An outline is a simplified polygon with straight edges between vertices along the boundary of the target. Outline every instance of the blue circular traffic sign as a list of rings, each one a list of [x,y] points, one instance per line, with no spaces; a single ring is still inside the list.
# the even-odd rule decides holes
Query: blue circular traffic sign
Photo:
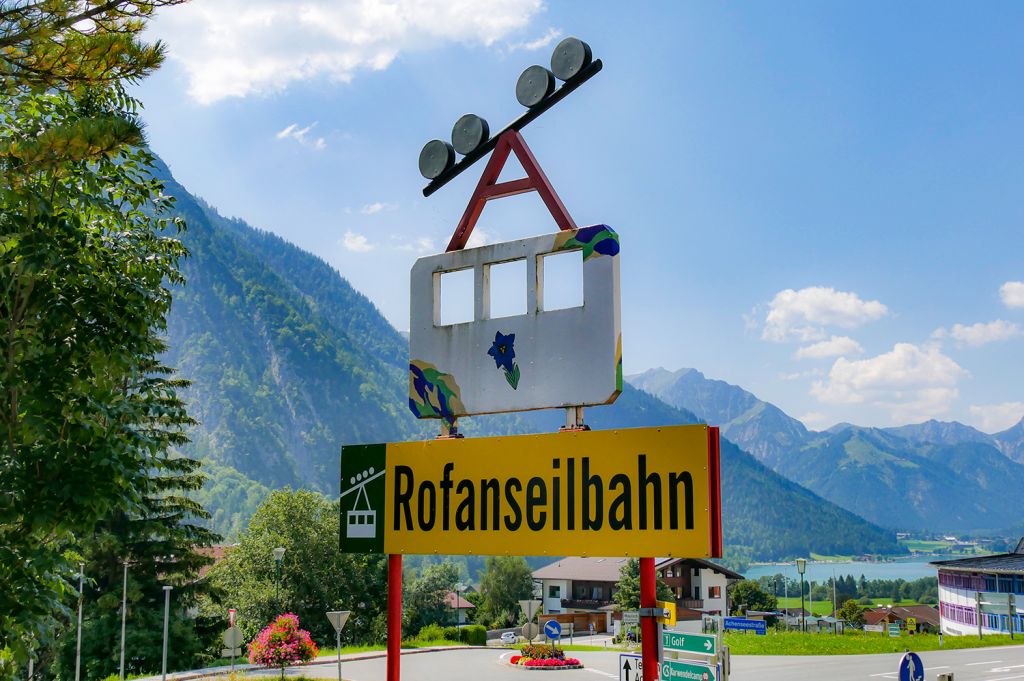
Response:
[[[544,625],[544,630],[548,639],[559,639],[561,634],[561,626],[559,622],[555,620],[549,620]]]
[[[920,658],[916,653],[908,652],[901,659],[899,669],[899,681],[924,681],[925,675],[923,664]]]

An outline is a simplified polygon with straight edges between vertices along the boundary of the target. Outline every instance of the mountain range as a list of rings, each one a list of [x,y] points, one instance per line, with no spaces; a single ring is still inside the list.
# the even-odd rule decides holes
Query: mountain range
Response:
[[[408,341],[329,264],[274,235],[222,215],[177,183],[165,165],[156,170],[189,228],[182,237],[191,254],[181,265],[187,284],[175,290],[168,326],[166,362],[192,383],[184,395],[197,422],[185,452],[206,462],[210,481],[198,498],[214,515],[216,530],[235,537],[268,490],[284,486],[305,487],[331,495],[338,492],[338,458],[341,444],[398,441],[433,437],[437,424],[418,422],[407,409]],[[725,440],[722,445],[723,523],[727,554],[747,559],[779,559],[811,553],[900,553],[893,533],[860,518],[767,468],[741,446]],[[586,420],[594,428],[618,428],[702,422],[691,410],[669,404],[655,396],[628,385],[612,406],[587,409]],[[472,418],[459,421],[466,436],[552,432],[562,423],[562,413],[551,411]]]
[[[1020,454],[1024,451],[1024,420],[1008,430],[990,435],[958,422],[932,422],[889,428],[865,428],[843,423],[822,432],[809,431],[802,423],[740,387],[708,378],[695,369],[668,370],[655,369],[626,378],[630,383],[681,409],[688,409],[709,422],[721,425],[722,433],[777,472],[842,507],[884,527],[935,532],[997,530],[1010,527],[1023,519],[1017,498],[1024,487],[1024,468]]]

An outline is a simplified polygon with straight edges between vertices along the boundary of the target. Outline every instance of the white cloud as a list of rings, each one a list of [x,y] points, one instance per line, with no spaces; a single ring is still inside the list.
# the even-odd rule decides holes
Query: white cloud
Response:
[[[364,215],[370,215],[382,212],[388,212],[397,210],[399,204],[382,202],[376,202],[364,205],[359,212]]]
[[[798,418],[809,430],[823,430],[829,426],[835,420],[822,413],[818,412],[808,412]]]
[[[796,359],[817,359],[862,353],[863,349],[858,342],[851,338],[844,336],[832,336],[831,339],[800,348],[794,355]]]
[[[1000,288],[1000,296],[1003,303],[1010,308],[1024,308],[1024,282],[1016,281],[1010,281],[1003,284]]]
[[[326,148],[326,143],[324,137],[311,137],[309,134],[318,122],[315,122],[303,128],[299,128],[298,124],[294,123],[275,134],[278,140],[292,139],[302,146],[319,151]]]
[[[419,237],[411,241],[401,239],[402,243],[394,247],[398,250],[415,252],[419,254],[432,253],[438,252],[435,241],[429,237]],[[400,237],[392,236],[395,241],[400,240]]]
[[[479,227],[475,227],[466,243],[465,248],[474,248],[484,246],[493,241],[493,235],[485,231]]]
[[[958,397],[957,382],[968,373],[936,346],[921,347],[908,343],[897,343],[892,351],[870,358],[854,361],[843,358],[836,359],[826,379],[812,383],[811,394],[823,402],[842,404],[868,404],[887,409],[894,422],[931,418],[947,411],[952,401]]]
[[[561,37],[563,31],[553,28],[549,28],[545,35],[533,40],[529,41],[514,43],[508,45],[509,52],[522,50],[529,51],[533,51],[545,48],[552,44],[554,40]]]
[[[999,404],[979,405],[971,405],[969,409],[974,425],[984,432],[995,433],[1009,428],[1019,422],[1024,416],[1024,402],[1007,402]]]
[[[346,231],[342,240],[342,245],[346,250],[357,253],[364,253],[373,250],[376,246],[368,242],[367,236],[350,231]]]
[[[977,347],[990,343],[1009,339],[1020,335],[1024,332],[1018,324],[999,319],[988,323],[977,323],[969,326],[957,323],[949,330],[941,328],[932,333],[932,337],[940,339],[950,337],[959,345]]]
[[[804,342],[825,339],[825,327],[836,326],[843,328],[853,328],[886,315],[889,309],[879,301],[864,301],[856,293],[839,291],[829,287],[810,287],[799,290],[787,289],[776,294],[770,303],[762,334],[763,339],[779,342],[793,340]]]
[[[199,103],[209,104],[225,98],[277,93],[293,82],[321,78],[348,83],[360,71],[385,69],[403,52],[430,49],[450,42],[490,45],[525,27],[543,8],[542,0],[478,0],[474,2],[443,0],[306,0],[296,3],[273,0],[217,0],[184,4],[161,12],[151,31],[168,43],[170,58],[183,66],[189,79],[188,94]]]

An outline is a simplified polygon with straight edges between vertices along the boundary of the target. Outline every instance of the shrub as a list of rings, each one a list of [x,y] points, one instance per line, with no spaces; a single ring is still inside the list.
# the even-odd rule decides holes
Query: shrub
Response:
[[[482,625],[476,624],[466,626],[459,629],[459,637],[461,641],[469,645],[485,646],[487,641],[487,629]]]
[[[311,639],[308,631],[299,629],[299,620],[296,615],[289,613],[277,617],[274,623],[263,629],[260,633],[249,645],[249,661],[253,664],[261,664],[267,667],[281,667],[283,676],[284,667],[297,662],[314,660],[318,652],[317,646]]]
[[[443,628],[443,636],[444,640],[453,641],[460,641],[460,636],[459,627],[449,626]]]
[[[445,639],[445,629],[435,623],[430,623],[421,628],[417,635],[416,639],[423,641],[433,641]]]

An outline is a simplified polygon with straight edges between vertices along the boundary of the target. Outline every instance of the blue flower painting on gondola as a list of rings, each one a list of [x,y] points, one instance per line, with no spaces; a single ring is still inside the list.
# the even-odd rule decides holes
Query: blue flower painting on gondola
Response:
[[[506,381],[513,389],[517,389],[520,378],[520,371],[518,364],[514,362],[515,356],[514,344],[515,340],[515,334],[502,334],[500,331],[496,333],[494,341],[487,353],[494,359],[497,368],[503,370]]]

